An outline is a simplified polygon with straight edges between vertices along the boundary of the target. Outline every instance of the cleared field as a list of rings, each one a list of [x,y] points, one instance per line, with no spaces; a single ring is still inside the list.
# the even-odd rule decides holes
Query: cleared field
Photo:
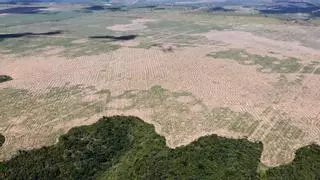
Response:
[[[46,31],[61,30],[65,33],[48,37],[38,36],[4,39],[0,43],[0,74],[9,74],[14,80],[0,84],[0,132],[7,138],[0,150],[0,158],[7,159],[20,149],[30,149],[55,143],[58,136],[75,126],[90,124],[104,115],[135,115],[154,125],[157,132],[165,137],[167,145],[173,148],[188,144],[202,136],[213,134],[234,138],[246,137],[251,141],[260,141],[264,144],[261,160],[266,166],[276,166],[293,160],[295,150],[312,143],[320,144],[320,65],[320,53],[317,42],[312,42],[307,39],[303,42],[299,41],[299,32],[305,27],[294,25],[287,25],[294,32],[290,38],[269,38],[275,32],[271,29],[284,27],[281,20],[257,16],[222,15],[176,10],[160,10],[151,12],[147,10],[133,10],[122,12],[103,11],[55,21],[46,20],[23,25],[9,24],[0,27],[2,32],[17,32],[28,31],[33,32],[40,27]],[[117,41],[90,39],[91,36],[119,36],[137,34],[135,40]],[[315,31],[320,33],[319,27],[315,26],[310,34],[313,38],[317,38]],[[163,47],[172,47],[172,51],[164,51]],[[18,18],[8,15],[0,18]],[[257,27],[255,32],[252,27]]]

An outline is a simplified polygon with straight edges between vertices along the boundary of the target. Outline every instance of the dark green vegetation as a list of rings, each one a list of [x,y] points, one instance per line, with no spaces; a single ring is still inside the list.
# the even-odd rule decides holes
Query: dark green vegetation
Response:
[[[12,80],[13,79],[9,76],[5,75],[0,75],[0,83]]]
[[[91,36],[88,38],[95,39],[109,39],[114,41],[127,40],[131,40],[136,38],[138,36],[136,35],[132,35],[116,36],[111,36],[105,35],[107,36]]]
[[[14,38],[18,38],[26,36],[48,36],[60,34],[63,32],[61,31],[49,31],[51,32],[37,33],[30,32],[20,33],[14,33],[4,34],[0,34],[0,41],[4,39]]]
[[[165,143],[165,139],[155,133],[154,127],[135,117],[113,116],[115,117],[104,117],[94,124],[89,126],[84,126],[71,129],[68,133],[60,137],[59,142],[55,145],[34,150],[24,151],[20,151],[19,154],[10,160],[0,163],[0,179],[42,179],[87,179],[300,179],[319,179],[320,175],[320,146],[313,145],[300,149],[297,153],[295,160],[290,164],[258,172],[259,160],[262,149],[262,143],[253,143],[243,139],[238,140],[219,137],[215,135],[203,137],[189,145],[173,149],[168,148]]]
[[[275,57],[268,56],[264,56],[253,54],[247,53],[246,51],[239,49],[233,49],[231,50],[222,51],[218,52],[209,54],[208,56],[216,58],[229,59],[236,60],[239,64],[248,65],[259,65],[258,71],[268,73],[276,72],[277,73],[299,73],[297,72],[306,73],[315,73],[314,70],[320,62],[314,61],[304,66],[303,64],[299,62],[299,59],[293,58],[289,58],[282,60],[280,60]]]
[[[205,178],[224,179],[252,179],[256,177],[256,171],[259,161],[262,145],[257,143],[252,143],[246,140],[235,140],[219,137],[214,135],[202,138],[195,142],[187,146],[174,149],[168,148],[165,143],[165,139],[155,133],[154,127],[145,123],[139,119],[134,117],[124,117],[117,116],[113,117],[105,118],[90,126],[84,126],[72,129],[67,134],[60,137],[58,144],[40,149],[27,151],[20,151],[18,155],[10,160],[1,164],[0,179],[18,179],[23,176],[26,179],[49,179],[53,177],[57,179],[156,179],[190,178],[201,179]]]
[[[316,145],[313,144],[303,148],[299,149],[296,153],[295,159],[289,164],[270,169],[266,172],[266,175],[267,179],[273,180],[284,179],[288,179],[311,180],[311,179],[315,180],[319,180],[320,178],[320,146]]]
[[[0,148],[4,143],[5,142],[5,138],[1,133],[0,135]]]

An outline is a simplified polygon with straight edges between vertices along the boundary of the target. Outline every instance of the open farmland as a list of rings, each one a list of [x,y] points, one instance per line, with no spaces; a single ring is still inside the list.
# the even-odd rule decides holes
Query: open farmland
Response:
[[[320,26],[311,21],[309,26],[258,15],[243,15],[228,13],[211,13],[177,9],[152,10],[148,8],[141,8],[118,11],[105,10],[85,13],[81,7],[76,7],[78,11],[69,7],[54,15],[40,14],[8,14],[0,16],[0,34],[12,34],[0,37],[0,74],[9,75],[13,80],[0,84],[0,133],[5,136],[5,141],[0,150],[0,159],[9,159],[20,149],[32,149],[56,143],[59,136],[75,126],[91,124],[104,115],[130,115],[137,116],[155,126],[156,132],[165,137],[167,146],[173,148],[188,144],[203,136],[214,134],[235,139],[244,138],[254,142],[259,141],[263,143],[261,162],[267,166],[275,166],[291,162],[297,149],[313,143],[320,144]],[[16,21],[23,16],[24,22]]]

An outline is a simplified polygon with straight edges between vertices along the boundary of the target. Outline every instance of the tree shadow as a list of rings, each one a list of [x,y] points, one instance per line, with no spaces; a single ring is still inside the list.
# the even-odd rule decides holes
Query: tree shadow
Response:
[[[59,30],[57,31],[53,31],[41,33],[34,33],[30,32],[20,33],[14,33],[4,34],[0,34],[0,41],[6,39],[14,38],[18,38],[26,36],[49,36],[54,35],[61,34],[64,32]]]
[[[88,38],[95,39],[108,39],[114,41],[118,41],[125,40],[125,41],[134,39],[138,36],[136,35],[132,35],[116,36],[112,36],[106,35],[104,36],[91,36]]]
[[[45,9],[48,7],[43,6],[39,6],[29,7],[19,6],[21,7],[14,7],[0,10],[0,14],[34,14],[43,13],[43,10],[41,9]]]

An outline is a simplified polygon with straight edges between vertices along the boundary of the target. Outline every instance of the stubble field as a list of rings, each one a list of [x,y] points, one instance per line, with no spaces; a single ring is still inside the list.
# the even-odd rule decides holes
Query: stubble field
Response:
[[[13,23],[19,15],[6,15],[0,17],[5,23],[0,25],[1,33],[44,32],[60,30],[64,33],[51,36],[27,36],[16,38],[3,38],[0,42],[0,74],[10,75],[14,79],[0,84],[0,132],[6,139],[0,150],[0,159],[8,159],[20,149],[29,149],[54,144],[59,136],[73,127],[86,124],[91,124],[101,116],[114,115],[130,115],[137,116],[155,126],[157,133],[165,136],[167,145],[173,148],[188,144],[202,136],[213,134],[233,138],[247,137],[250,141],[261,141],[263,145],[261,162],[268,166],[275,166],[293,161],[295,150],[313,143],[320,145],[320,42],[314,39],[320,39],[320,27],[316,25],[306,26],[257,15],[243,16],[228,14],[213,14],[183,10],[162,10],[135,9],[121,12],[102,11],[91,13],[69,12],[69,18],[52,20],[42,14],[36,22],[37,14],[24,15],[27,23]],[[113,40],[125,35],[138,35],[134,40]],[[94,39],[90,36],[112,36],[113,39]]]

